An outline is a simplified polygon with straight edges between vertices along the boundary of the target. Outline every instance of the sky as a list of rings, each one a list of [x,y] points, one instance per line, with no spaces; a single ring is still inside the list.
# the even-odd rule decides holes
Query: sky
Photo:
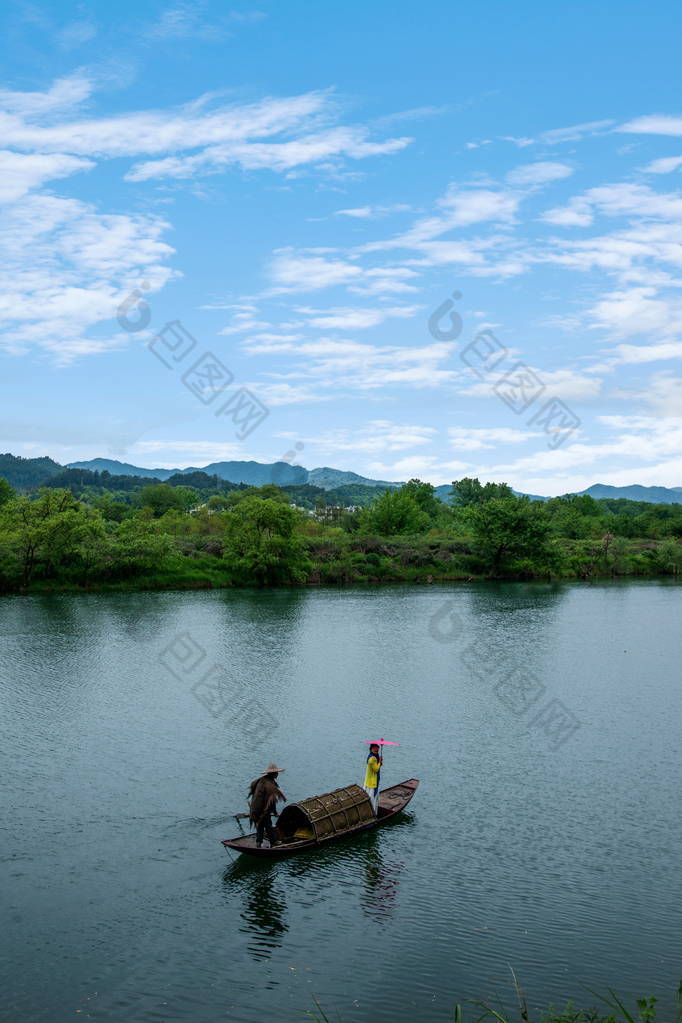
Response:
[[[436,484],[471,475],[543,496],[579,490],[593,483],[682,486],[682,110],[679,55],[682,12],[674,2],[535,3],[367,2],[149,2],[7,2],[0,13],[0,356],[3,385],[0,450],[29,457],[48,455],[63,463],[102,456],[149,467],[199,466],[231,458],[329,466],[384,480],[424,479]]]

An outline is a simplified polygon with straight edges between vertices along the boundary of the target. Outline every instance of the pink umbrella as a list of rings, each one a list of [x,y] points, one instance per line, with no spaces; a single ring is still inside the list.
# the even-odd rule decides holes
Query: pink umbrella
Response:
[[[399,743],[387,740],[383,739],[377,740],[366,740],[364,744],[373,745],[378,745],[381,747],[388,745],[394,746],[399,745]],[[383,750],[379,751],[384,755],[383,754]]]

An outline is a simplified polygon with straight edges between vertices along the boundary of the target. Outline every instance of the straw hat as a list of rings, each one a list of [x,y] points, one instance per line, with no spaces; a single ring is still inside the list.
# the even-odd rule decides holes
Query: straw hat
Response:
[[[265,775],[273,773],[280,773],[286,770],[279,767],[272,762],[266,770],[261,772],[262,775]]]

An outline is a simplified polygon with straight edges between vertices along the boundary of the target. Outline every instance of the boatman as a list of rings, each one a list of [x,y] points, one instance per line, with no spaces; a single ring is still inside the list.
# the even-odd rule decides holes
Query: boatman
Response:
[[[380,755],[379,744],[371,744],[369,751],[364,782],[364,788],[371,800],[375,815],[378,815],[378,802],[380,775],[380,771],[383,759]]]
[[[261,775],[251,783],[249,793],[251,822],[256,825],[256,845],[260,849],[265,832],[271,847],[281,844],[277,839],[271,820],[272,814],[277,812],[277,802],[287,800],[277,783],[278,772],[285,770],[272,763]]]

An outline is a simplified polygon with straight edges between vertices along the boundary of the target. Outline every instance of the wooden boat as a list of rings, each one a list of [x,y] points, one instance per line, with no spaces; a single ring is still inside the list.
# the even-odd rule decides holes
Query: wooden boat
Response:
[[[355,784],[337,789],[325,794],[287,805],[276,820],[275,831],[281,844],[273,847],[266,845],[257,848],[255,833],[221,841],[226,848],[257,857],[282,858],[305,850],[322,846],[337,839],[374,828],[385,823],[402,811],[411,800],[419,784],[418,779],[410,779],[380,791],[376,817],[369,797],[364,789]]]

